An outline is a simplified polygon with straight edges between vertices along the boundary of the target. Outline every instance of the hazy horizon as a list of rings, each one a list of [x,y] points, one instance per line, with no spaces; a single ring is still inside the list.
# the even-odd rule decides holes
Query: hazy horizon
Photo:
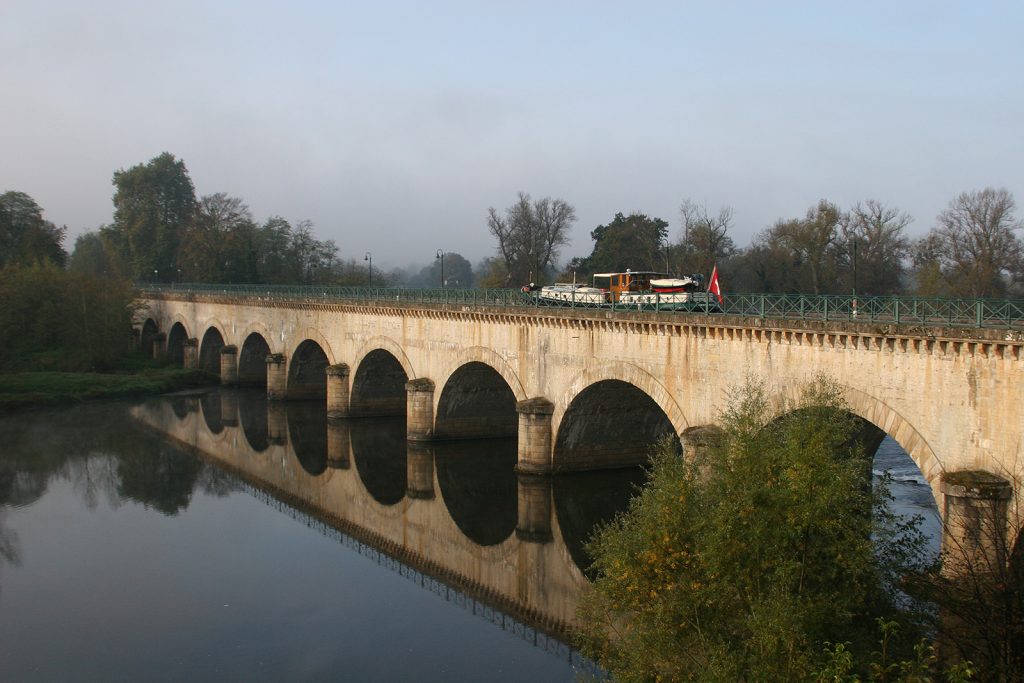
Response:
[[[538,3],[294,3],[285,8],[267,2],[148,5],[107,0],[87,4],[9,0],[0,9],[0,84],[6,103],[0,190],[26,191],[43,207],[46,219],[69,228],[68,250],[77,235],[111,221],[112,174],[168,151],[186,163],[199,196],[221,192],[244,199],[258,222],[272,215],[314,221],[317,238],[335,240],[341,257],[361,259],[368,250],[381,269],[429,262],[437,249],[460,253],[475,264],[495,250],[486,226],[487,208],[509,206],[520,192],[566,199],[579,216],[560,260],[590,253],[589,231],[620,213],[641,212],[669,221],[671,238],[679,239],[679,205],[684,199],[736,209],[732,237],[741,245],[779,218],[799,217],[822,197],[846,207],[871,197],[911,214],[910,236],[922,235],[956,194],[989,186],[1022,190],[1023,51],[1017,45],[1024,7],[1013,3],[859,3],[852,7],[813,3]]]

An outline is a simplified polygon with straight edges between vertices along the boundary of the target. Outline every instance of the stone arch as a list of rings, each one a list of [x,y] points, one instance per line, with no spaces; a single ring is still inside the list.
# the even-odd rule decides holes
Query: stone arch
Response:
[[[329,365],[336,363],[335,356],[330,344],[324,335],[319,330],[309,327],[293,338],[301,340],[292,346],[289,351],[288,358],[289,362],[301,345],[307,341],[311,341],[316,343],[326,355]]]
[[[672,434],[677,438],[688,427],[688,421],[675,399],[658,379],[648,372],[630,363],[614,362],[586,369],[573,381],[554,409],[552,424],[554,443],[552,468],[560,471],[630,466],[646,462],[650,445],[666,434]],[[645,434],[638,440],[636,431],[638,427]]]
[[[184,364],[184,352],[185,342],[190,336],[186,326],[181,320],[176,320],[171,326],[167,339],[167,356],[170,360],[179,364]]]
[[[380,350],[386,351],[392,355],[402,367],[407,377],[411,379],[418,377],[412,364],[401,345],[397,342],[390,338],[385,336],[375,336],[366,341],[357,353],[353,361],[352,369],[357,370],[366,356],[375,351]]]
[[[316,339],[304,338],[289,354],[287,365],[287,395],[289,399],[318,399],[326,402],[327,384],[326,369],[331,363],[329,351],[324,349]]]
[[[246,334],[238,354],[238,380],[240,385],[247,386],[266,386],[267,382],[266,357],[271,355],[272,351],[268,339],[256,330]]]
[[[140,329],[139,346],[141,352],[148,356],[152,356],[154,344],[159,333],[159,326],[156,320],[151,317],[147,317],[143,322]]]
[[[363,355],[352,376],[349,406],[349,415],[355,417],[380,416],[397,416],[406,414],[407,400],[405,385],[409,377],[401,362],[389,350],[377,348]]]
[[[845,385],[840,385],[847,400],[850,412],[877,427],[895,440],[917,466],[933,491],[933,496],[940,507],[943,499],[940,489],[940,475],[945,470],[940,459],[920,432],[897,411],[880,399],[861,390]],[[773,416],[780,416],[789,410],[799,400],[803,383],[794,383],[785,386],[770,396],[770,405]]]
[[[209,325],[205,330],[201,339],[199,350],[199,368],[214,374],[220,377],[220,353],[226,342],[222,329],[216,325]]]
[[[444,373],[438,382],[438,386],[445,386],[453,374],[462,367],[470,363],[475,362],[488,366],[505,380],[505,382],[512,391],[516,401],[524,400],[530,398],[513,367],[502,356],[491,349],[479,345],[461,350],[446,368]],[[435,396],[435,415],[438,406],[439,396]]]
[[[261,322],[254,321],[246,325],[239,339],[242,342],[251,335],[255,333],[261,336],[266,342],[270,348],[272,353],[283,352],[283,347],[279,344],[275,344],[274,334],[268,326]]]
[[[575,377],[554,407],[552,418],[552,433],[557,434],[565,413],[575,398],[589,386],[603,380],[611,379],[623,381],[636,387],[653,399],[665,412],[677,434],[681,434],[690,424],[675,398],[655,375],[631,363],[623,362],[609,362],[596,367],[586,369]]]
[[[435,393],[435,422],[433,434],[437,439],[460,438],[516,437],[518,432],[518,415],[515,404],[525,396],[520,384],[518,396],[503,374],[487,363],[476,360],[471,360],[458,366],[447,375],[440,391]]]

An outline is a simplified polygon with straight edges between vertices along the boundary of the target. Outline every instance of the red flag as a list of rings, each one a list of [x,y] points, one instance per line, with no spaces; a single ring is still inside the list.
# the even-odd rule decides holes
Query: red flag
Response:
[[[708,292],[715,294],[720,305],[724,303],[720,288],[717,270],[717,264],[714,265],[709,283]]]

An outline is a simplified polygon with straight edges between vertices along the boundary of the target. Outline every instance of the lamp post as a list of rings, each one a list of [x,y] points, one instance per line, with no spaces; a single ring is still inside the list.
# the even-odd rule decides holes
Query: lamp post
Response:
[[[441,287],[444,288],[445,286],[444,269],[444,256],[445,252],[439,248],[436,254],[436,258],[440,263],[440,275]]]
[[[368,286],[372,286],[372,256],[371,252],[366,252],[364,257],[364,261],[368,262]]]
[[[852,284],[853,294],[855,297],[857,293],[857,245],[858,241],[855,236],[852,240],[852,270],[853,280]]]
[[[153,272],[153,281],[155,285],[158,279],[158,269],[154,269]]]

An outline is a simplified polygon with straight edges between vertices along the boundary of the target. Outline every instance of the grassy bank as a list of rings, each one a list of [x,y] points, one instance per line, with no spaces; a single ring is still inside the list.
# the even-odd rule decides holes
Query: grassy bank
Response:
[[[0,374],[0,412],[33,406],[50,405],[100,399],[159,394],[191,387],[215,384],[218,379],[206,371],[168,366],[139,368],[130,373],[113,373],[23,372]]]

